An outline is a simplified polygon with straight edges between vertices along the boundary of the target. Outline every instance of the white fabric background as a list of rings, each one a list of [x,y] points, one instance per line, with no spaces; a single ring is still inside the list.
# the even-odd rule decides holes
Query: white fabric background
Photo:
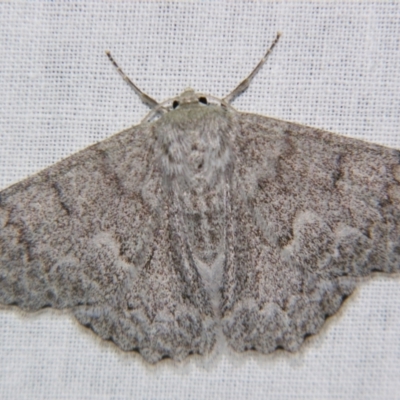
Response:
[[[109,49],[128,75],[144,90],[158,100],[174,96],[188,86],[218,96],[227,94],[258,62],[278,30],[284,32],[280,42],[248,91],[235,101],[234,106],[239,110],[269,115],[400,148],[400,3],[396,2],[225,2],[206,1],[148,2],[31,1],[27,2],[1,2],[0,10],[0,188],[4,188],[69,155],[124,128],[139,123],[148,110],[117,74],[103,52]],[[0,309],[0,398],[9,399],[211,399],[400,399],[400,279],[377,276],[359,289],[345,304],[338,315],[329,319],[320,335],[309,339],[298,354],[279,353],[268,356],[218,357],[204,365],[192,358],[180,368],[167,361],[153,368],[145,365],[138,355],[121,353],[111,344],[102,342],[64,313],[47,310],[33,315],[24,314],[15,309]]]

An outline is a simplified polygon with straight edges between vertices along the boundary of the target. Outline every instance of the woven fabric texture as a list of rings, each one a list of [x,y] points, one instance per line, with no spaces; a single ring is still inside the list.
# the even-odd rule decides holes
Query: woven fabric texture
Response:
[[[254,67],[279,31],[284,33],[267,63],[247,91],[232,104],[238,110],[257,113],[316,127],[400,149],[400,2],[312,2],[182,1],[168,2],[48,1],[0,2],[0,188],[4,188],[87,146],[141,121],[148,110],[115,71],[103,51],[109,50],[124,70],[139,87],[158,101],[175,96],[189,86],[199,91],[221,97],[231,91]],[[0,308],[0,398],[9,399],[267,399],[400,399],[400,278],[377,276],[361,287],[327,323],[319,335],[308,340],[298,354],[281,353],[265,356],[221,356],[203,363],[193,358],[180,367],[168,362],[150,368],[135,354],[124,354],[80,326],[67,313],[46,310],[30,316],[14,309]]]

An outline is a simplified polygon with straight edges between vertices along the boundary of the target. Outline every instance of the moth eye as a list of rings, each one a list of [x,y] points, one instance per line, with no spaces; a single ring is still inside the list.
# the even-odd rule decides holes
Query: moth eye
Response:
[[[204,104],[208,104],[208,102],[206,98],[207,97],[199,97],[198,99],[200,103]]]
[[[173,109],[176,109],[179,105],[179,101],[177,101],[175,100],[172,105]]]

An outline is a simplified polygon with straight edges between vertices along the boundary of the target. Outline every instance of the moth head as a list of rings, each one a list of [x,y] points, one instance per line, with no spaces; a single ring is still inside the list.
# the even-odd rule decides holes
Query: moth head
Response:
[[[230,108],[232,107],[223,100],[211,95],[202,93],[196,92],[191,88],[186,88],[181,94],[173,98],[167,100],[160,104],[161,108],[166,111],[171,111],[176,110],[183,107],[191,107],[195,106],[204,107],[212,105]]]
[[[224,99],[220,99],[214,96],[202,93],[196,92],[191,88],[186,88],[181,94],[175,97],[166,100],[156,106],[151,111],[145,118],[142,122],[149,122],[152,120],[160,118],[164,114],[171,112],[178,111],[186,108],[201,107],[206,107],[211,106],[222,107],[234,111],[233,107],[224,101]]]
[[[205,106],[209,104],[208,98],[209,96],[200,93],[196,93],[192,88],[186,88],[180,95],[166,102],[171,103],[171,105],[167,108],[175,110],[183,106],[192,105],[201,105]]]

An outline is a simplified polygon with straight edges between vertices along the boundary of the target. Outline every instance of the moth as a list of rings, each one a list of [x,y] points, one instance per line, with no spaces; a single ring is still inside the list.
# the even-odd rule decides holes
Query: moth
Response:
[[[65,159],[35,175],[0,192],[0,303],[32,311],[47,307],[70,310],[80,323],[90,328],[103,339],[112,341],[124,351],[138,351],[147,362],[155,363],[164,358],[182,360],[191,354],[208,355],[222,344],[237,352],[253,350],[266,354],[279,349],[295,352],[307,336],[318,333],[327,317],[332,316],[360,282],[374,271],[392,273],[400,271],[400,151],[288,122],[237,111],[230,104],[235,97],[245,91],[279,39],[279,33],[268,51],[250,75],[222,100],[187,89],[176,98],[159,103],[144,93],[127,77],[108,53],[110,59],[124,79],[152,110],[143,122]]]

